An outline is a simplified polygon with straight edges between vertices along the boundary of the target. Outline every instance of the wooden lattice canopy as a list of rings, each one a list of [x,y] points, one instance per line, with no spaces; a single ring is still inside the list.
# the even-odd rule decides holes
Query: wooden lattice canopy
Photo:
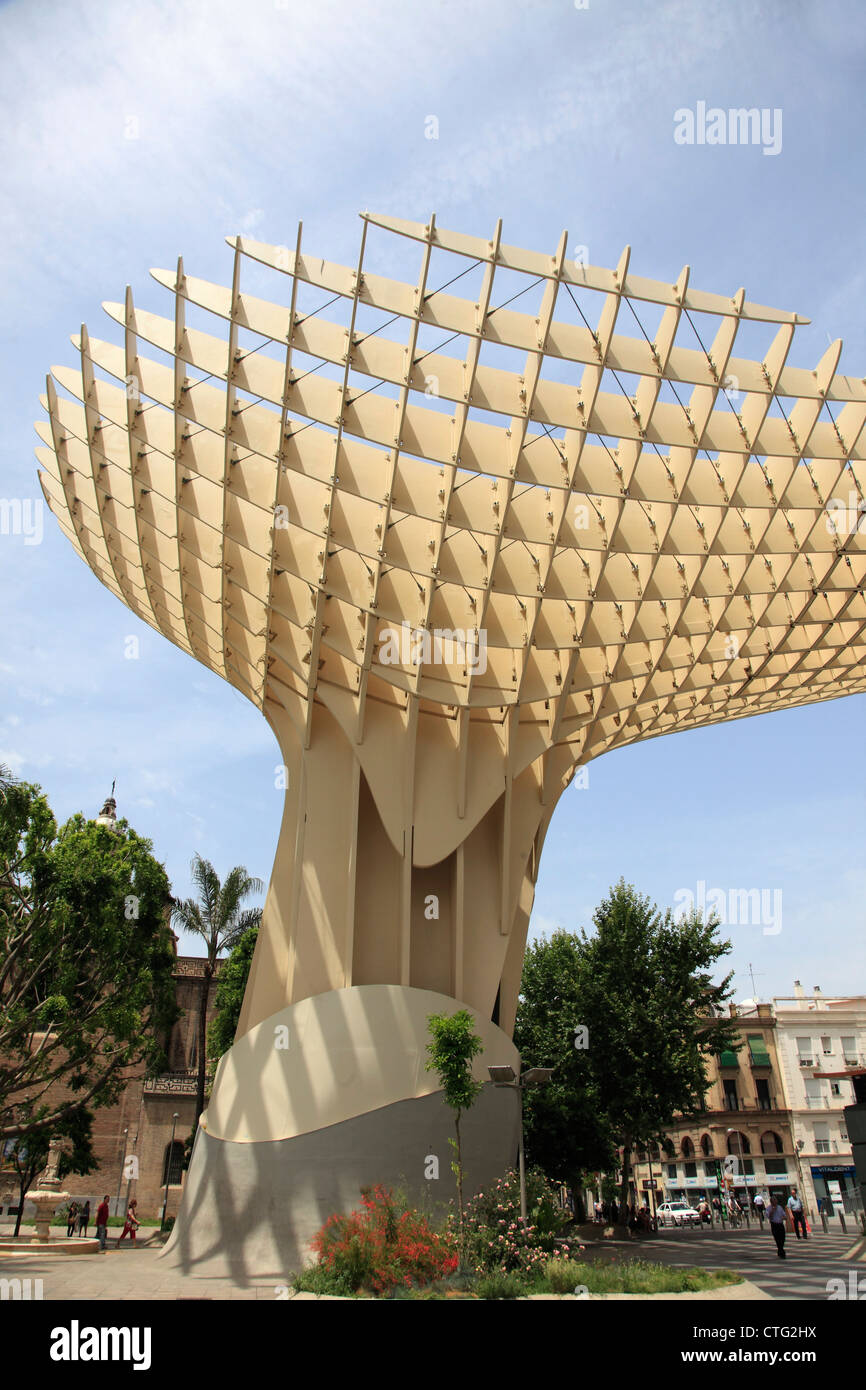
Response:
[[[167,318],[122,303],[104,306],[121,327],[119,345],[80,335],[80,367],[55,368],[46,388],[42,485],[62,528],[97,576],[141,618],[227,680],[263,710],[277,734],[289,774],[283,831],[240,1031],[295,999],[367,982],[422,986],[464,999],[508,1029],[513,1016],[541,846],[557,798],[577,766],[616,746],[690,727],[866,690],[866,523],[861,527],[866,467],[866,382],[837,374],[838,341],[812,370],[787,364],[799,316],[691,289],[687,267],[672,285],[631,274],[627,249],[614,271],[585,265],[564,236],[552,255],[487,240],[366,214],[354,270],[292,248],[237,238],[230,288],[168,270],[153,273],[174,298]],[[372,272],[374,241],[387,242],[385,266],[420,262],[415,284]],[[470,655],[447,634],[478,634]]]
[[[104,306],[123,329],[120,346],[80,334],[81,368],[56,368],[48,382],[41,460],[45,495],[69,538],[100,579],[144,620],[259,704],[307,705],[323,685],[350,692],[360,726],[369,698],[501,721],[508,706],[522,706],[521,719],[548,723],[551,741],[579,740],[583,757],[653,734],[866,689],[866,544],[856,528],[828,525],[827,502],[864,497],[866,384],[834,374],[842,344],[830,347],[814,371],[787,365],[798,316],[691,289],[686,268],[674,286],[633,276],[627,249],[614,271],[570,261],[566,234],[552,256],[520,249],[438,228],[365,215],[358,265],[348,269],[294,249],[237,239],[230,289],[167,270],[152,273],[175,297],[169,318],[120,303]],[[400,643],[400,660],[378,661],[384,628],[485,634],[486,669],[459,659],[416,664],[423,642]],[[363,251],[371,225],[418,243],[420,270],[416,285],[366,273]],[[240,271],[251,260],[274,270],[274,302],[243,292]],[[430,282],[436,253],[446,281],[477,267],[478,298],[462,299]],[[772,326],[762,361],[733,355],[742,325]],[[298,311],[301,285],[324,291],[330,314]],[[209,333],[185,326],[189,304],[208,310]],[[521,313],[523,293],[538,309]]]

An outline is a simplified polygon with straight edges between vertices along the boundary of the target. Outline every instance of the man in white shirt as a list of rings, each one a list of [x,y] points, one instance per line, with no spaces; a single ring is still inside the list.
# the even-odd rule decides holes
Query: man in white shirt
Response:
[[[793,1188],[787,1203],[788,1208],[791,1214],[795,1233],[798,1240],[800,1239],[800,1229],[802,1226],[802,1238],[806,1241],[807,1237],[805,1214],[802,1202],[798,1195],[796,1188]]]
[[[765,1209],[765,1201],[761,1193],[759,1191],[754,1198],[753,1204],[758,1217],[762,1229]]]

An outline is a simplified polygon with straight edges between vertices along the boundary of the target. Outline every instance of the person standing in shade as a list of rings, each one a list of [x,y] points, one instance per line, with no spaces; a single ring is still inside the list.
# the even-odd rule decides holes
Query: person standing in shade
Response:
[[[71,1202],[68,1209],[67,1216],[67,1238],[74,1237],[76,1220],[78,1212],[78,1204],[75,1202]]]
[[[90,1220],[90,1204],[89,1199],[85,1201],[78,1218],[78,1228],[80,1236],[87,1237],[87,1230]]]
[[[784,1247],[786,1232],[786,1219],[785,1210],[778,1201],[775,1195],[771,1195],[770,1204],[768,1214],[770,1230],[775,1241],[779,1258],[786,1258]]]
[[[96,1230],[100,1245],[100,1250],[104,1252],[106,1248],[107,1228],[109,1216],[109,1195],[106,1194],[101,1204],[98,1206],[96,1216]]]
[[[787,1206],[792,1218],[794,1231],[798,1240],[800,1240],[800,1230],[802,1226],[802,1239],[807,1240],[806,1220],[803,1205],[796,1188],[793,1188],[788,1200]]]

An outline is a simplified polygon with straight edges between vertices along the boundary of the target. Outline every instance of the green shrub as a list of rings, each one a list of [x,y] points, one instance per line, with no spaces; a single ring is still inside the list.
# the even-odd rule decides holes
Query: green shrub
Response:
[[[515,1272],[505,1273],[495,1271],[485,1275],[478,1280],[475,1286],[475,1292],[478,1298],[489,1300],[519,1299],[525,1295],[526,1289],[523,1281]]]
[[[570,1263],[571,1288],[563,1291],[572,1292],[576,1285],[583,1284],[590,1293],[621,1293],[640,1294],[688,1292],[712,1289],[741,1281],[741,1276],[732,1272],[723,1270],[716,1271],[693,1268],[679,1268],[635,1259],[622,1262]]]
[[[293,1276],[292,1284],[296,1292],[307,1292],[319,1295],[327,1294],[348,1297],[356,1295],[356,1289],[344,1274],[332,1272],[320,1265],[313,1265],[306,1268]]]

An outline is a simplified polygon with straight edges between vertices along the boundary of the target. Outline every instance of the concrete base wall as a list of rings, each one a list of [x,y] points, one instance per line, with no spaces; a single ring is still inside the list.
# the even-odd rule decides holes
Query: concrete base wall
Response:
[[[161,1258],[191,1274],[245,1281],[272,1277],[278,1285],[309,1261],[308,1243],[332,1212],[346,1212],[358,1206],[361,1187],[378,1183],[404,1191],[412,1203],[438,1217],[456,1192],[451,1166],[453,1155],[448,1141],[454,1134],[453,1116],[438,1092],[396,1103],[313,1132],[278,1141],[245,1143],[216,1139],[203,1128],[198,1132],[177,1224]],[[498,1089],[487,1083],[472,1110],[460,1119],[467,1199],[516,1164],[519,1128],[518,1097],[514,1090]],[[431,1158],[438,1159],[439,1179],[424,1177],[433,1167]]]

